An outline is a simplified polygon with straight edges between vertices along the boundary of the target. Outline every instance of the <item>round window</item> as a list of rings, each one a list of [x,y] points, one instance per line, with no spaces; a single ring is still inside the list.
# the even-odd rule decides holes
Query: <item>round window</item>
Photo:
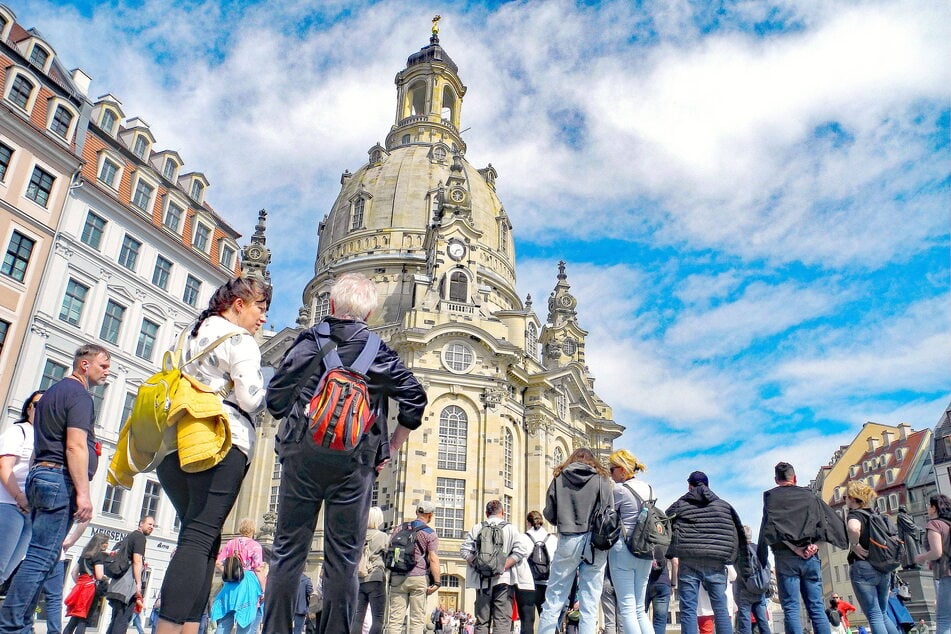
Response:
[[[577,349],[577,345],[575,341],[570,338],[566,338],[562,344],[562,349],[564,354],[568,356],[572,356],[576,353]]]
[[[475,356],[473,349],[464,343],[458,342],[454,342],[446,346],[443,351],[442,356],[443,363],[446,368],[452,372],[457,373],[465,373],[469,371],[474,364]]]

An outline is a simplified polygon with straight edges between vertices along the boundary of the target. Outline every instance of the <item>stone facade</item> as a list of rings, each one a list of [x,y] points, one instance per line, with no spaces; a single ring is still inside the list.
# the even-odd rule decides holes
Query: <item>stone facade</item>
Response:
[[[368,149],[368,162],[354,172],[343,172],[339,196],[321,222],[314,276],[305,288],[297,328],[281,331],[261,346],[265,361],[277,366],[299,329],[313,325],[329,312],[328,292],[335,278],[347,272],[363,272],[377,284],[382,306],[369,323],[421,381],[430,399],[422,425],[379,478],[373,496],[391,525],[409,517],[420,500],[435,501],[434,525],[440,537],[443,584],[438,602],[471,610],[475,594],[464,587],[465,565],[458,552],[464,532],[483,518],[485,502],[497,498],[504,503],[509,519],[521,529],[528,511],[542,508],[553,468],[579,446],[590,446],[605,458],[624,429],[613,421],[611,409],[594,392],[594,380],[584,362],[585,332],[579,324],[564,262],[560,263],[546,323],[539,319],[529,298],[523,301],[517,294],[512,225],[495,190],[496,170],[490,165],[478,170],[467,162],[459,132],[463,87],[455,65],[434,37],[396,76],[398,113],[384,144]],[[280,471],[273,454],[274,421],[265,419],[255,461],[231,521],[247,516],[273,522]],[[322,538],[319,523],[308,572],[320,562]]]

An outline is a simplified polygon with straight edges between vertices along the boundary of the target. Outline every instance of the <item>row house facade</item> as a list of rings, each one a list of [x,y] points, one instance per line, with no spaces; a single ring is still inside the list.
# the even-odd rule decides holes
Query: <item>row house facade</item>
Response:
[[[177,538],[178,519],[153,472],[137,478],[131,491],[106,485],[106,467],[139,385],[157,370],[164,353],[206,305],[215,288],[240,271],[238,233],[223,220],[204,198],[210,183],[203,173],[188,170],[179,152],[158,147],[155,135],[144,119],[126,114],[118,98],[109,93],[93,100],[78,92],[74,104],[51,87],[35,90],[23,109],[20,88],[12,88],[15,77],[26,76],[40,86],[39,69],[19,60],[0,71],[5,92],[0,141],[14,149],[0,193],[4,197],[2,233],[7,255],[0,281],[0,316],[9,334],[2,350],[4,428],[18,416],[24,399],[35,389],[43,389],[69,374],[75,348],[88,341],[105,346],[113,357],[109,383],[91,390],[97,408],[96,432],[104,447],[100,467],[91,485],[94,519],[67,558],[73,560],[93,533],[104,532],[114,541],[122,539],[144,515],[155,515],[156,525],[147,549],[148,579],[145,600],[149,606],[156,597]],[[22,45],[22,30],[9,11],[0,6],[8,30],[27,59],[33,49]],[[64,137],[56,140],[62,128],[48,119],[64,100],[73,117]],[[37,166],[51,176],[40,183],[46,205],[39,204],[33,185],[25,185]],[[23,249],[23,234],[33,241],[32,251]],[[7,270],[22,272],[22,280],[12,279]],[[56,60],[46,60],[47,69],[57,69]],[[10,206],[25,209],[18,214],[7,213]],[[33,35],[51,55],[53,49]],[[108,623],[108,609],[100,627]],[[14,285],[16,297],[6,288]]]

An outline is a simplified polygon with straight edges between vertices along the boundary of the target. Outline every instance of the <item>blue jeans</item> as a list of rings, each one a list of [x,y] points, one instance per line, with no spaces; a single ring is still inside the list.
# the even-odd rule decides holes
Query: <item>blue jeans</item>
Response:
[[[651,605],[653,612],[653,628],[654,634],[665,634],[668,621],[669,611],[669,606],[672,592],[671,585],[664,583],[658,583],[648,586],[647,595],[647,603]]]
[[[936,586],[937,605],[936,614],[936,622],[937,628],[935,634],[951,634],[951,577],[943,577],[935,582]]]
[[[62,627],[63,594],[65,574],[65,561],[57,561],[45,580],[42,589],[45,596],[45,605],[47,628],[47,634],[60,634]]]
[[[752,630],[752,623],[751,616],[755,616],[759,628],[760,634],[771,634],[767,604],[768,600],[765,594],[756,599],[751,601],[749,597],[738,592],[736,598],[737,610],[736,617],[737,621],[736,630],[737,634],[751,634]],[[737,583],[741,582],[737,579]]]
[[[258,619],[254,619],[246,628],[235,624],[235,611],[230,611],[217,622],[216,634],[230,634],[236,631],[236,634],[249,634],[257,631]]]
[[[866,561],[858,560],[850,565],[849,574],[852,586],[861,608],[869,622],[872,634],[900,634],[899,630],[888,614],[887,609],[890,579],[891,575],[887,573],[880,573]]]
[[[679,562],[678,580],[681,614],[681,630],[683,634],[699,634],[697,615],[700,585],[707,591],[714,614],[715,627],[717,634],[733,634],[732,621],[726,594],[727,582],[726,568],[724,564],[712,565],[695,560],[681,558]]]
[[[794,555],[776,557],[776,575],[780,601],[784,616],[784,625],[786,634],[802,634],[803,630],[800,615],[800,595],[805,605],[815,634],[831,634],[830,624],[826,615],[822,592],[821,563],[817,555],[806,560]]]
[[[627,548],[623,540],[619,539],[608,553],[611,574],[615,589],[617,608],[616,612],[623,628],[624,634],[653,634],[653,626],[647,615],[645,603],[647,584],[653,560],[634,557]]]
[[[21,512],[16,504],[0,503],[0,534],[3,538],[0,542],[0,584],[2,584],[25,556],[32,532],[31,527],[30,516]]]
[[[75,510],[75,490],[66,470],[35,466],[30,472],[27,479],[27,494],[31,507],[32,536],[26,555],[11,584],[10,591],[0,611],[0,634],[28,634],[32,628],[33,615],[41,587],[54,565],[58,562],[62,545],[72,523]]]
[[[578,572],[578,588],[576,597],[579,604],[581,615],[579,634],[595,634],[607,556],[607,551],[594,550],[593,564],[583,562],[582,557],[591,558],[591,549],[588,532],[578,534],[560,534],[555,552],[551,562],[550,572],[544,606],[538,622],[537,634],[555,634],[558,620],[567,601],[575,578],[575,573]]]

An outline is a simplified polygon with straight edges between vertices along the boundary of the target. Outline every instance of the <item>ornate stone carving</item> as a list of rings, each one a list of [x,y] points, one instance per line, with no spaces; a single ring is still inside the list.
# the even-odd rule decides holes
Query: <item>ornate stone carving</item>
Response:
[[[61,256],[66,259],[70,259],[74,254],[74,250],[70,248],[68,244],[62,240],[57,240],[54,246],[54,250],[56,254]]]
[[[535,436],[543,428],[547,427],[547,421],[545,416],[539,413],[528,413],[525,417],[525,428],[527,433],[531,436]]]
[[[32,333],[37,335],[42,338],[47,339],[50,337],[50,331],[46,328],[37,324],[33,324],[30,329]]]

